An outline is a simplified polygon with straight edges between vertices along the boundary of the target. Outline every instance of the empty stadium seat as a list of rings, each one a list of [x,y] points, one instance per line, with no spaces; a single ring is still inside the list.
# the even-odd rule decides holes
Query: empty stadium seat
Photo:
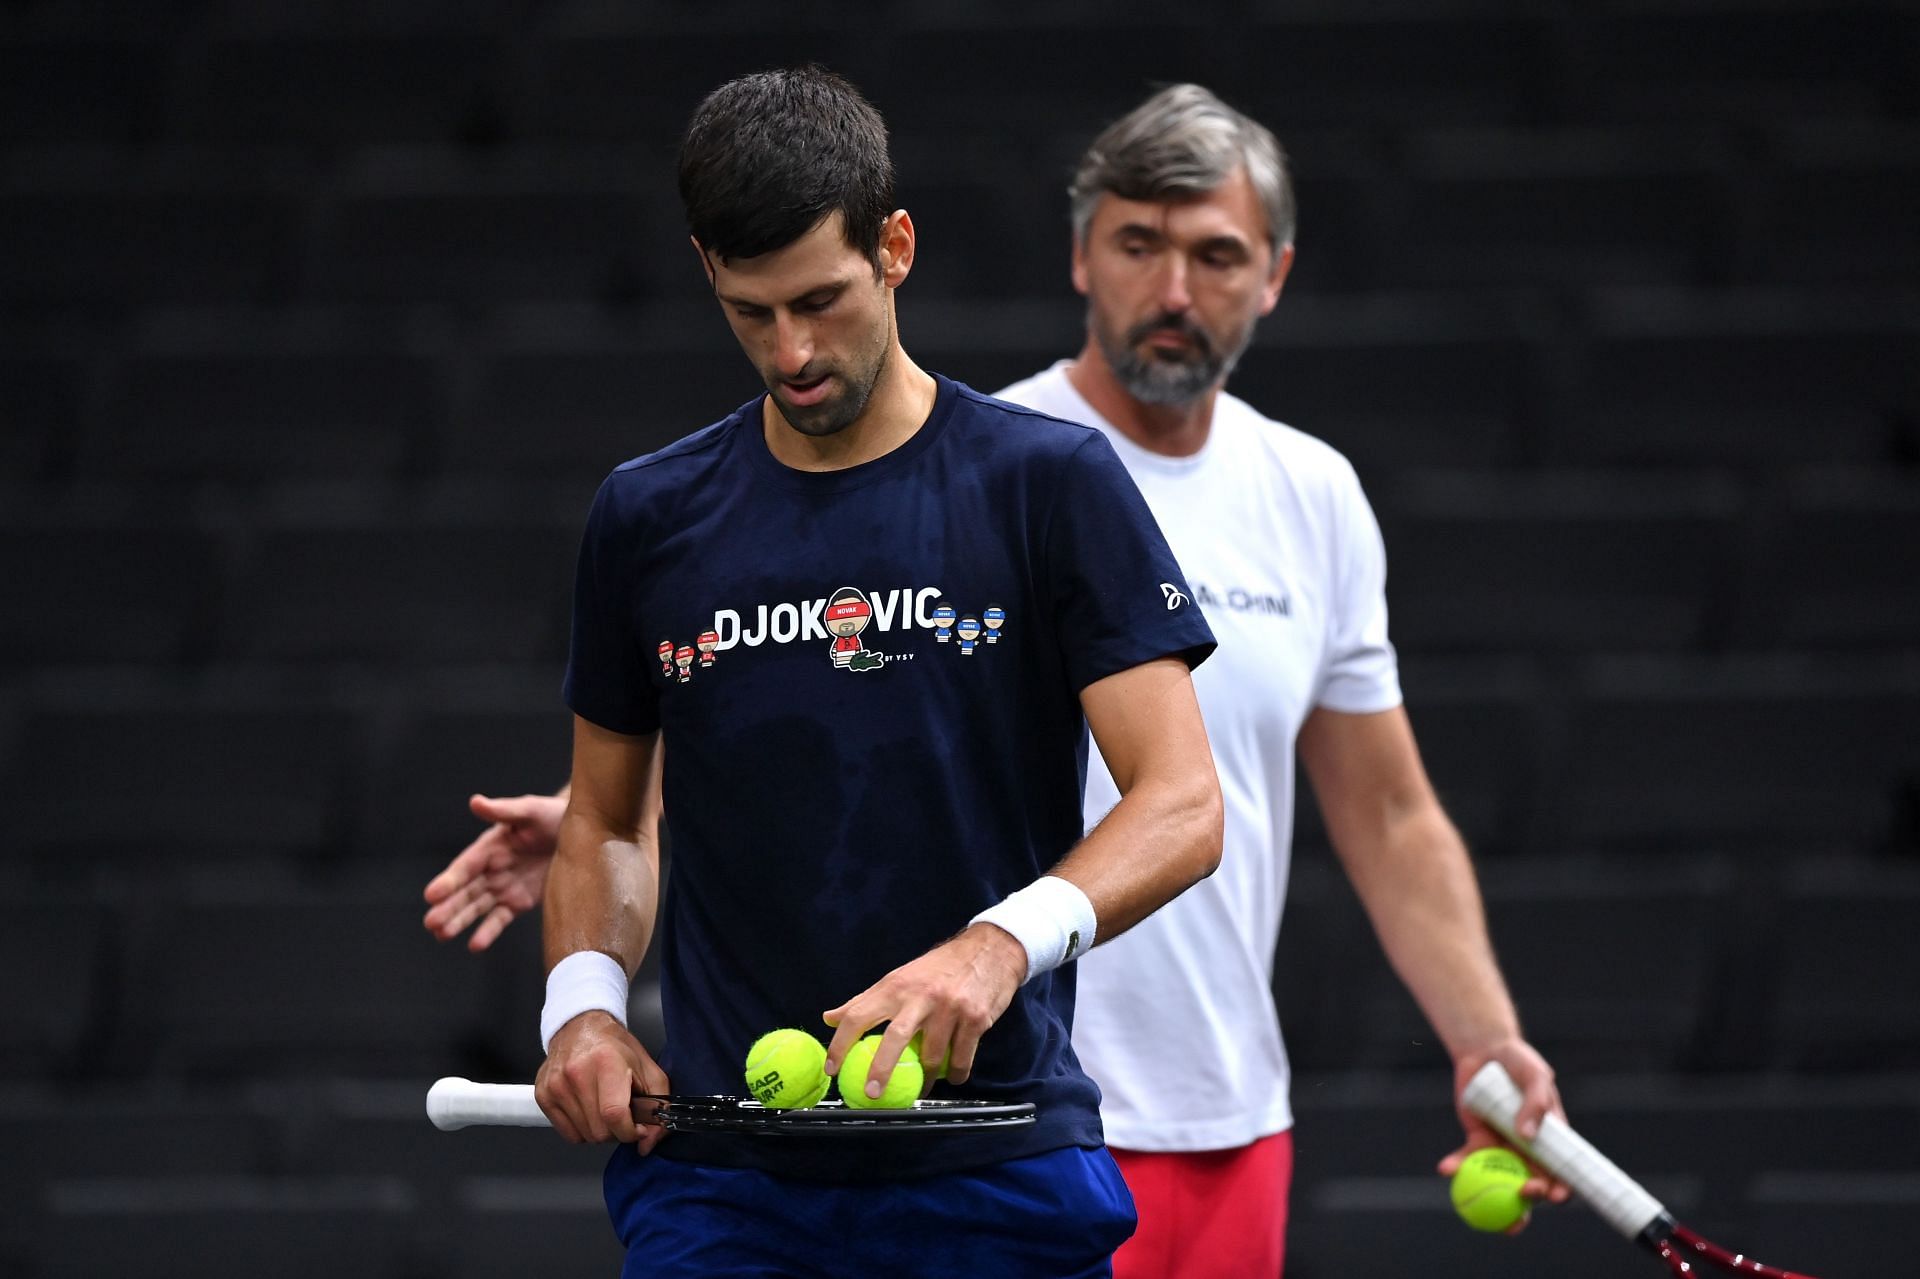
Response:
[[[1789,1265],[1828,1274],[1870,1274],[1907,1250],[1916,1209],[1920,1207],[1920,1177],[1915,1177],[1910,1160],[1904,1170],[1883,1172],[1810,1173],[1798,1171],[1774,1171],[1754,1177],[1738,1234],[1730,1225],[1727,1238],[1736,1238],[1769,1264]]]
[[[242,658],[467,662],[558,661],[564,654],[571,579],[578,548],[578,523],[511,524],[505,519],[495,525],[284,527],[265,531],[258,552],[232,592],[221,632],[221,652]]]
[[[1617,857],[1594,863],[1563,856],[1490,867],[1482,882],[1490,936],[1531,1042],[1568,1077],[1600,1071],[1680,1069],[1693,1065],[1700,1035],[1738,980],[1729,970],[1728,956],[1741,927],[1728,868],[1712,861],[1668,855],[1640,862]]]
[[[1521,333],[1523,318],[1498,305],[1446,304],[1418,294],[1368,295],[1358,301],[1303,296],[1270,319],[1232,377],[1229,389],[1263,413],[1324,440],[1345,452],[1367,482],[1394,469],[1417,466],[1454,468],[1506,466],[1516,459],[1533,362]]]
[[[659,139],[651,148],[657,172],[671,162],[672,147],[665,137],[678,132],[703,96],[745,68],[766,69],[820,60],[870,92],[875,88],[863,75],[862,40],[831,30],[770,29],[760,22],[718,30],[696,20],[689,26],[620,6],[598,6],[587,17],[571,22],[565,13],[529,39],[527,80],[511,101],[515,131],[538,139]]]
[[[669,264],[695,275],[697,263],[664,252],[679,239],[679,219],[656,209],[670,190],[658,169],[645,169],[631,152],[603,149],[575,156],[520,152],[471,154],[421,149],[384,152],[362,160],[343,175],[337,198],[319,221],[306,287],[315,297],[355,301],[494,301],[644,297],[656,290],[650,277]]]
[[[160,1177],[125,1169],[116,1174],[57,1181],[47,1191],[47,1210],[36,1231],[37,1274],[53,1279],[77,1279],[115,1272],[136,1261],[143,1273],[170,1279],[196,1279],[209,1274],[268,1274],[317,1279],[355,1273],[380,1279],[418,1272],[419,1259],[409,1257],[407,1236],[416,1199],[408,1186],[394,1178],[314,1180],[213,1177]]]
[[[22,1086],[0,1091],[0,1139],[11,1156],[0,1164],[0,1184],[12,1204],[32,1208],[11,1225],[38,1218],[52,1183],[122,1172],[157,1178],[218,1176],[222,1174],[263,1175],[274,1171],[280,1141],[271,1117],[231,1094],[182,1096],[170,1091],[121,1087],[76,1091]]]
[[[400,853],[451,856],[485,828],[469,811],[466,799],[475,792],[493,795],[550,794],[566,781],[569,759],[571,717],[560,699],[557,667],[538,680],[539,687],[511,705],[424,706],[407,720],[374,783],[373,851],[382,858]]]
[[[47,521],[28,526],[0,526],[0,578],[12,587],[0,600],[0,659],[51,664],[108,661],[178,662],[199,645],[218,578],[219,541],[209,532],[187,528]]]
[[[221,33],[190,49],[186,57],[193,74],[183,77],[167,111],[166,128],[171,137],[203,141],[296,143],[320,146],[455,139],[489,113],[489,72],[497,66],[498,48],[475,34],[456,29],[375,35]]]
[[[1749,568],[1745,631],[1760,643],[1796,649],[1850,646],[1900,647],[1920,632],[1920,484],[1867,471],[1810,478],[1791,489],[1784,509],[1775,514]]]
[[[1606,664],[1585,681],[1573,711],[1563,783],[1565,833],[1575,845],[1658,848],[1685,844],[1755,852],[1813,847],[1875,847],[1901,835],[1902,808],[1917,765],[1908,724],[1916,709],[1916,690],[1897,665],[1856,677],[1803,662],[1700,663],[1696,662]]]
[[[1241,97],[1234,104],[1275,128],[1284,138],[1289,127],[1505,123],[1524,119],[1534,108],[1552,64],[1549,26],[1528,12],[1492,13],[1482,10],[1453,13],[1427,8],[1384,22],[1364,13],[1303,12],[1278,0],[1262,0],[1243,39],[1258,56],[1245,69]],[[1190,74],[1207,83],[1213,59],[1196,59]]]
[[[1821,4],[1745,4],[1701,6],[1685,4],[1637,6],[1586,18],[1574,25],[1555,106],[1572,116],[1666,123],[1676,118],[1751,126],[1755,121],[1786,121],[1871,111],[1899,76],[1900,18],[1892,11],[1866,6],[1849,9],[1843,22]]]
[[[400,350],[313,349],[248,349],[245,316],[232,317],[234,344],[228,349],[149,350],[130,357],[107,386],[100,418],[86,438],[81,464],[88,472],[115,477],[163,477],[176,481],[222,478],[233,480],[292,479],[390,474],[400,469],[438,409],[434,368],[429,359]]]
[[[511,1037],[531,1042],[526,1023],[508,1016],[517,984],[538,981],[538,969],[516,945],[480,957],[434,941],[421,927],[418,890],[404,894],[253,889],[239,885],[196,890],[173,908],[169,928],[155,932],[129,961],[128,1051],[160,1073],[219,1078],[302,1077],[377,1069],[431,1079],[487,1057],[488,1046]]]
[[[1694,281],[1708,276],[1728,214],[1710,153],[1627,134],[1476,130],[1423,134],[1410,146],[1409,169],[1393,207],[1400,213],[1384,231],[1384,276],[1417,284],[1467,287],[1603,285]]]
[[[1490,937],[1532,1041],[1564,1072],[1679,1068],[1689,1063],[1701,1027],[1714,1015],[1724,979],[1722,956],[1733,925],[1722,875],[1711,862],[1661,860],[1659,909],[1650,909],[1646,884],[1656,867],[1588,863],[1563,857],[1504,860],[1481,877]],[[1387,962],[1354,893],[1319,858],[1309,857],[1296,870],[1276,962],[1276,997],[1297,1069],[1423,1069],[1447,1061],[1435,1033]]]
[[[85,1064],[79,1058],[82,1048],[101,1046],[100,1033],[113,995],[109,973],[118,918],[105,903],[89,896],[9,896],[0,900],[0,967],[9,977],[0,987],[0,1077],[26,1080],[78,1072]]]
[[[545,473],[561,471],[586,477],[594,486],[617,464],[660,448],[723,417],[764,389],[724,331],[724,321],[710,300],[685,315],[679,333],[669,335],[663,327],[628,328],[578,324],[564,317],[525,316],[513,331],[503,332],[481,362],[482,382],[471,411],[448,425],[444,446],[445,466],[458,471]],[[583,520],[592,489],[582,495],[579,513]],[[687,326],[708,341],[688,343]]]
[[[1373,494],[1388,552],[1387,593],[1396,641],[1411,651],[1672,651],[1700,645],[1711,637],[1717,616],[1715,606],[1731,563],[1728,545],[1737,508],[1730,490],[1714,484],[1663,485],[1585,475],[1507,481],[1477,477],[1376,487]]]
[[[77,424],[87,383],[84,361],[78,356],[31,353],[19,334],[8,333],[8,342],[16,348],[0,355],[0,420],[0,481],[35,482],[45,475],[54,457],[56,444],[68,441]]]
[[[1750,214],[1759,227],[1750,269],[1755,278],[1804,284],[1858,284],[1879,289],[1895,281],[1920,281],[1920,237],[1914,236],[1912,213],[1920,199],[1920,139],[1911,126],[1883,126],[1868,117],[1841,121],[1811,121],[1784,129],[1782,164],[1754,197],[1760,206]]]
[[[521,1276],[529,1273],[612,1274],[621,1266],[624,1254],[607,1215],[599,1175],[556,1176],[515,1175],[470,1177],[461,1187],[457,1211],[448,1222],[450,1252],[456,1260],[454,1272],[462,1276]]]
[[[39,699],[24,711],[22,739],[28,745],[15,767],[20,793],[35,799],[19,813],[18,850],[47,869],[83,875],[98,862],[138,866],[160,859],[220,857],[273,851],[314,854],[331,847],[343,831],[345,789],[355,749],[350,715],[278,701],[262,704],[211,696],[205,700],[139,689]]]
[[[114,311],[142,302],[255,302],[274,297],[279,254],[286,251],[297,214],[291,187],[297,176],[270,158],[252,157],[226,163],[163,152],[138,159],[86,151],[73,156],[62,152],[9,164],[0,178],[0,263],[0,304],[49,308],[88,306]]]
[[[108,36],[91,38],[65,34],[12,34],[0,39],[0,143],[126,143],[152,136],[164,77],[164,45]]]
[[[1541,691],[1526,677],[1502,672],[1471,679],[1403,669],[1402,676],[1409,714],[1427,772],[1448,814],[1477,855],[1501,857],[1526,849],[1534,820],[1543,738]]]
[[[1866,1070],[1920,1069],[1920,992],[1912,978],[1920,969],[1920,878],[1911,868],[1833,863],[1804,865],[1781,902],[1769,932],[1779,943],[1768,950],[1779,971],[1779,989],[1772,1005],[1774,1048],[1782,1064],[1806,1068]]]
[[[1869,298],[1765,292],[1712,298],[1654,290],[1602,295],[1596,308],[1594,330],[1579,375],[1561,389],[1562,400],[1545,419],[1545,442],[1552,456],[1580,463],[1657,462],[1755,468],[1806,462],[1875,463],[1892,456],[1895,422],[1913,403],[1910,338],[1892,312]]]

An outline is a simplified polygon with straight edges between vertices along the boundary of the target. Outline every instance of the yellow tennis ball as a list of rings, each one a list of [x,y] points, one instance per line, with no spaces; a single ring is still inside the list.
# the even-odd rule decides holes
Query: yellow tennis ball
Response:
[[[1529,1168],[1516,1152],[1500,1147],[1490,1147],[1474,1151],[1466,1157],[1452,1179],[1451,1198],[1455,1210],[1468,1225],[1477,1230],[1491,1232],[1505,1231],[1526,1216],[1530,1206],[1519,1192],[1529,1177]]]
[[[799,1029],[778,1029],[760,1037],[749,1050],[745,1064],[745,1078],[750,1095],[770,1109],[790,1109],[810,1107],[823,1098],[830,1084],[824,1069],[826,1049],[815,1037]]]
[[[924,1032],[916,1032],[909,1044],[909,1049],[921,1063],[924,1072],[925,1064],[923,1048]],[[939,1065],[928,1077],[932,1079],[943,1080],[947,1078],[951,1062],[951,1045]]]
[[[869,1098],[865,1090],[870,1066],[882,1037],[876,1033],[860,1040],[848,1050],[838,1072],[839,1092],[847,1107],[858,1109],[910,1109],[921,1095],[924,1073],[916,1051],[910,1044],[903,1052],[880,1097]]]

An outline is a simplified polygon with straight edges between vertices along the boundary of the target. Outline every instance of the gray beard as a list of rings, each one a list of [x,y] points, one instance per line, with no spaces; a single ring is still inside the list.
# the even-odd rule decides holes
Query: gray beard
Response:
[[[1101,326],[1090,323],[1107,361],[1126,391],[1135,399],[1146,404],[1175,407],[1194,403],[1231,375],[1252,337],[1251,328],[1236,350],[1223,355],[1216,350],[1208,336],[1190,324],[1182,329],[1196,339],[1200,358],[1190,361],[1170,361],[1137,354],[1136,343],[1157,329],[1170,327],[1158,320],[1136,326],[1122,343],[1114,344]]]

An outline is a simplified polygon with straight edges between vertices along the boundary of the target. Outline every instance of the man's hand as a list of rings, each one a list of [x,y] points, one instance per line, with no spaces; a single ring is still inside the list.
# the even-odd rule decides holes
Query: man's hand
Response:
[[[524,795],[514,798],[496,798],[475,794],[468,800],[472,814],[492,824],[457,856],[426,886],[424,896],[430,906],[422,923],[439,941],[451,940],[479,920],[467,944],[471,952],[485,951],[514,919],[539,905],[558,840],[559,825],[567,803],[561,796]]]
[[[649,1154],[666,1132],[661,1127],[636,1123],[632,1111],[636,1094],[666,1095],[671,1091],[668,1078],[644,1047],[612,1016],[596,1009],[575,1017],[554,1034],[547,1059],[536,1076],[535,1099],[558,1133],[569,1142],[635,1142],[641,1155]]]
[[[850,1001],[822,1015],[835,1032],[828,1047],[826,1070],[836,1074],[849,1048],[882,1020],[889,1023],[869,1068],[867,1093],[876,1098],[887,1082],[904,1049],[916,1033],[925,1032],[919,1054],[930,1075],[950,1052],[948,1080],[959,1085],[969,1078],[980,1039],[1006,1009],[1026,976],[1027,956],[1021,944],[1001,928],[985,923],[971,926],[956,937],[892,972]]]
[[[1440,1161],[1437,1171],[1450,1178],[1470,1152],[1481,1148],[1507,1144],[1504,1138],[1460,1102],[1460,1097],[1471,1077],[1489,1061],[1499,1061],[1519,1088],[1524,1099],[1514,1127],[1528,1141],[1537,1135],[1541,1121],[1549,1112],[1564,1121],[1565,1115],[1556,1087],[1554,1071],[1532,1046],[1517,1037],[1465,1054],[1456,1060],[1454,1086],[1456,1109],[1466,1135],[1465,1143]],[[1566,1202],[1572,1193],[1569,1186],[1536,1171],[1521,1189],[1522,1196],[1532,1201]],[[1506,1233],[1518,1233],[1526,1224],[1525,1217]]]

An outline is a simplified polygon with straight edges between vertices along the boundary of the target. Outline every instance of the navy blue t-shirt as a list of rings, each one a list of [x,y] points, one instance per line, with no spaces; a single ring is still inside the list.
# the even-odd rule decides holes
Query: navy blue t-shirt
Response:
[[[566,701],[579,716],[619,734],[663,733],[665,810],[673,861],[658,934],[667,1040],[662,1061],[678,1094],[742,1094],[745,1050],[764,1031],[791,1025],[828,1037],[820,1015],[962,930],[972,916],[1051,869],[1081,836],[1086,733],[1078,692],[1101,678],[1165,655],[1200,662],[1214,640],[1146,504],[1099,432],[1010,405],[941,377],[930,418],[902,447],[857,467],[815,474],[783,466],[765,445],[760,399],[669,447],[616,468],[597,494],[580,553]],[[1026,983],[982,1042],[970,1081],[940,1094],[1036,1102],[1041,1119],[1029,1128],[808,1142],[676,1133],[658,1148],[663,1156],[828,1179],[935,1174],[1101,1140],[1097,1091],[1069,1047],[1074,981],[1070,964]]]

